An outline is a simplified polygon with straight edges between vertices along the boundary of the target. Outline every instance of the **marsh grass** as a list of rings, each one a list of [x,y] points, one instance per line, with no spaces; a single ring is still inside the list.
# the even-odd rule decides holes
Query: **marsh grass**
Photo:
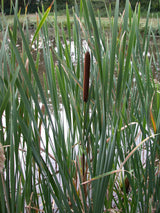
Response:
[[[119,12],[119,0],[116,1],[114,19],[110,15],[108,8],[106,6],[106,15],[110,21],[110,31],[106,32],[101,23],[101,18],[96,19],[90,0],[80,0],[80,9],[75,1],[73,16],[74,23],[72,27],[68,8],[66,6],[67,30],[57,24],[56,2],[54,2],[54,25],[56,44],[56,49],[49,47],[48,26],[46,22],[51,6],[37,19],[37,29],[33,40],[39,42],[39,37],[43,35],[43,54],[45,66],[44,75],[44,86],[43,88],[38,75],[39,57],[39,50],[37,50],[37,57],[34,61],[31,52],[31,45],[29,38],[27,17],[22,26],[19,21],[20,14],[17,15],[17,2],[14,8],[15,12],[13,30],[6,26],[3,31],[3,39],[1,43],[0,63],[0,143],[4,146],[5,164],[0,180],[0,212],[8,212],[93,212],[159,212],[160,208],[159,197],[160,165],[159,161],[160,151],[159,137],[160,123],[160,97],[158,88],[154,81],[152,69],[158,70],[160,66],[160,57],[155,35],[149,25],[149,6],[143,38],[139,30],[140,16],[140,4],[133,13],[128,0],[127,1],[121,18],[122,22],[118,26]],[[90,56],[90,73],[88,101],[83,103],[83,85],[85,48],[81,44],[85,39]],[[21,54],[16,46],[17,38],[17,31],[21,35],[23,47]],[[147,54],[152,35],[156,52],[151,52],[149,58]],[[74,62],[71,53],[71,42],[74,42]],[[52,111],[48,104],[47,97],[48,93],[52,104]],[[53,51],[58,61],[53,61]],[[24,35],[24,26],[27,31]]]

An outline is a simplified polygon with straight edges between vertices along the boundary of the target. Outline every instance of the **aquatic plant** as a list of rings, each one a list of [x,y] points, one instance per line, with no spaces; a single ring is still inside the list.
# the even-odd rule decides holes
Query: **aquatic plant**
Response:
[[[20,212],[100,212],[159,212],[160,207],[159,200],[160,191],[159,187],[159,162],[160,150],[159,146],[160,112],[160,98],[159,91],[154,79],[153,70],[156,75],[160,66],[160,60],[157,39],[148,23],[149,19],[150,4],[146,20],[145,30],[143,36],[139,30],[140,12],[140,4],[132,11],[129,1],[127,0],[123,14],[119,17],[119,0],[116,1],[114,19],[106,6],[106,15],[110,22],[110,28],[106,31],[101,24],[101,17],[96,18],[90,0],[81,0],[79,5],[75,2],[73,13],[74,22],[71,26],[68,6],[66,4],[66,12],[67,24],[66,28],[57,24],[57,18],[56,2],[54,2],[54,28],[56,48],[50,46],[49,29],[46,21],[52,5],[43,13],[39,13],[37,17],[37,28],[31,42],[29,33],[27,15],[22,27],[19,21],[20,14],[17,10],[17,4],[15,4],[14,27],[2,26],[3,39],[1,43],[0,60],[0,140],[5,149],[5,165],[3,170],[4,176],[0,178],[0,212]],[[44,58],[44,71],[43,84],[39,77],[40,55]],[[32,55],[31,47],[34,42],[37,47],[36,57]],[[18,37],[22,38],[22,51],[20,52],[17,46]],[[84,71],[88,71],[87,83],[85,84]],[[42,54],[39,48],[40,36],[42,41]],[[87,88],[83,97],[83,81]],[[153,40],[153,48],[149,45],[152,36]],[[56,55],[56,62],[52,57]],[[150,56],[146,55],[150,50]]]

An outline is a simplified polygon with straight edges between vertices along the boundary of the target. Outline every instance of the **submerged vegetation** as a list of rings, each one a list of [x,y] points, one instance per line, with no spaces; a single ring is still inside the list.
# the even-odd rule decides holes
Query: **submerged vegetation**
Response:
[[[139,5],[132,11],[129,1],[126,0],[124,11],[119,18],[119,0],[116,1],[114,19],[106,6],[106,15],[110,22],[107,33],[101,22],[101,17],[96,18],[90,1],[81,0],[79,8],[75,2],[73,14],[73,24],[71,24],[68,7],[66,7],[67,23],[65,29],[57,24],[57,17],[56,2],[54,2],[54,25],[56,48],[52,48],[49,44],[48,25],[46,21],[52,5],[44,13],[40,13],[37,17],[37,28],[31,42],[28,27],[28,21],[26,17],[22,26],[19,21],[20,14],[17,13],[17,4],[15,4],[14,24],[12,29],[2,23],[2,30],[3,38],[1,42],[0,59],[0,142],[3,147],[2,156],[4,163],[1,170],[0,183],[0,212],[101,212],[160,212],[160,206],[160,160],[160,95],[158,74],[160,67],[160,56],[156,37],[149,24],[150,5],[149,5],[143,36],[140,32],[139,27],[141,18]],[[38,75],[40,59],[39,41],[42,37],[43,56],[45,65],[43,86]],[[34,42],[37,46],[36,58],[32,57],[31,46]],[[17,44],[17,35],[22,38],[22,50],[20,53]],[[88,73],[83,84],[84,70]],[[74,43],[74,51],[71,50],[71,43]],[[53,60],[53,52],[56,56],[56,61]],[[118,26],[118,18],[122,20]],[[150,45],[151,38],[154,44]]]

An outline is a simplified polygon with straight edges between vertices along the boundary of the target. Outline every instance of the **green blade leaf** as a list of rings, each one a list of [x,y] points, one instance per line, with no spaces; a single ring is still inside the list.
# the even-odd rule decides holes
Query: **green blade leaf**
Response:
[[[45,21],[48,16],[52,6],[54,2],[54,0],[53,0],[51,4],[46,11],[43,17],[40,22],[38,27],[37,28],[33,38],[32,41],[31,46],[35,40],[37,36]]]

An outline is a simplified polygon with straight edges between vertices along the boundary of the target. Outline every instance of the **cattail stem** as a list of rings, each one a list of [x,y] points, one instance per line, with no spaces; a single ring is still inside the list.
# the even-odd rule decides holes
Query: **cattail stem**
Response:
[[[10,213],[9,202],[8,203],[6,188],[4,179],[3,170],[4,165],[5,161],[5,159],[4,150],[2,145],[0,142],[0,176],[2,183],[4,195],[6,201],[6,205],[7,211],[8,212]]]
[[[84,66],[84,72],[83,87],[83,101],[86,102],[88,101],[89,83],[90,69],[90,54],[88,51],[85,53]]]
[[[84,66],[84,71],[83,88],[83,101],[86,103],[88,100],[89,84],[90,68],[90,54],[88,51],[85,53]],[[86,166],[86,172],[85,169],[85,155],[84,153],[85,145],[83,142],[83,146],[82,163],[82,168],[83,182],[87,181],[86,180],[86,176],[87,168]],[[86,104],[84,104],[84,140],[85,142],[86,126]],[[85,195],[86,198],[87,196],[87,191],[86,186],[83,186],[84,191]]]
[[[9,204],[7,197],[7,193],[5,184],[4,177],[2,173],[0,173],[1,177],[2,184],[4,193],[5,201],[6,199],[6,204],[7,212],[10,213],[10,209]]]

